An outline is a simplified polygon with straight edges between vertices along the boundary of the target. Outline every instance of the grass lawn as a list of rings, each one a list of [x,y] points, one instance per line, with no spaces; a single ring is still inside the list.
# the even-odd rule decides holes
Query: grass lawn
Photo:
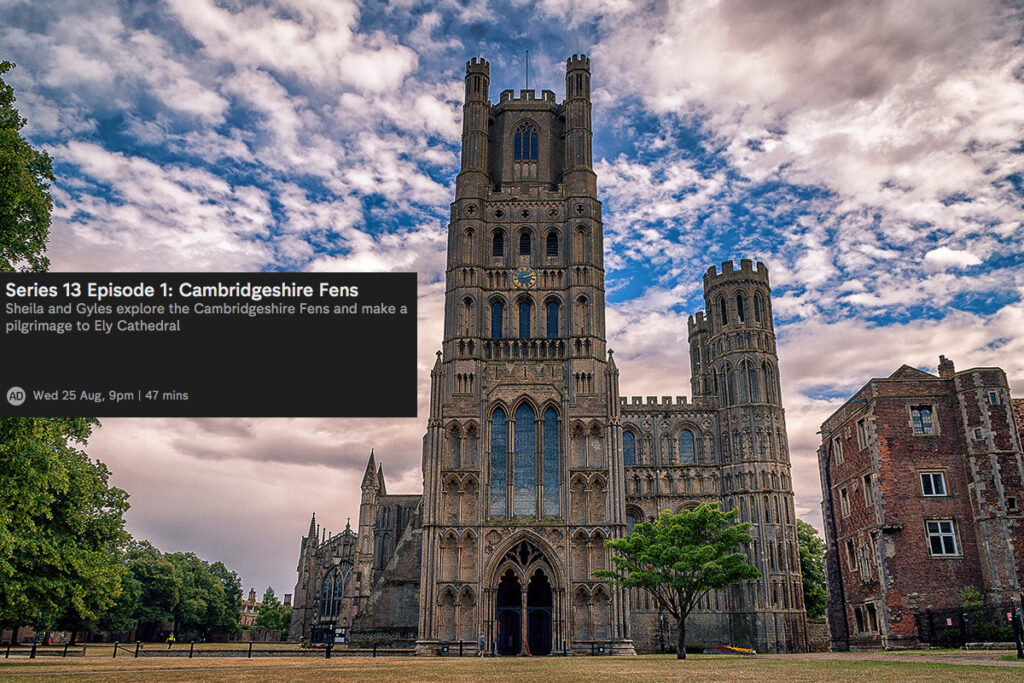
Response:
[[[909,661],[826,660],[809,661],[794,658],[697,655],[680,662],[670,655],[650,655],[637,657],[503,658],[499,659],[382,657],[335,657],[330,660],[282,657],[250,659],[236,658],[174,659],[110,659],[96,658],[17,660],[0,660],[0,681],[29,680],[108,681],[323,681],[356,680],[360,683],[443,680],[447,683],[495,681],[547,682],[614,681],[820,681],[868,682],[887,681],[1022,681],[1024,667],[962,665]]]

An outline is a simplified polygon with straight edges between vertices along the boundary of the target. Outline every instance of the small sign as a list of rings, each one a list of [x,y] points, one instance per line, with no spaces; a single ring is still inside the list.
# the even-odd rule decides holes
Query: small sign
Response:
[[[952,626],[953,624],[952,619],[948,617],[946,619],[946,625],[948,626]]]

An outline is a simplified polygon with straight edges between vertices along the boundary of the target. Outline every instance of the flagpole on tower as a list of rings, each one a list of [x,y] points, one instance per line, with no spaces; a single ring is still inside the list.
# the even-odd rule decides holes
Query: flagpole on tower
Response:
[[[526,50],[526,90],[529,90],[529,52],[530,51]]]

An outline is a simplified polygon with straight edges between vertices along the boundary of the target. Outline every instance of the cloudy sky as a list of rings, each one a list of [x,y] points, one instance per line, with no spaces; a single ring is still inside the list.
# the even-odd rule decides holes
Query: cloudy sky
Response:
[[[685,316],[701,308],[701,276],[710,264],[743,256],[762,260],[770,266],[798,511],[820,528],[815,432],[825,417],[869,378],[887,375],[904,363],[933,372],[941,352],[960,367],[1003,366],[1016,396],[1024,396],[1024,142],[1024,62],[1021,3],[953,0],[890,3],[871,0],[714,1],[546,0],[471,1],[231,0],[0,0],[0,57],[19,64],[9,75],[32,142],[50,151],[58,179],[50,251],[54,271],[415,270],[419,275],[420,416],[426,413],[428,369],[441,339],[445,225],[457,170],[464,64],[479,54],[491,62],[492,93],[524,87],[524,54],[530,50],[531,84],[564,95],[564,59],[578,48],[593,58],[595,160],[605,212],[609,335],[626,395],[689,394]],[[358,513],[358,479],[373,447],[395,492],[419,492],[422,420],[235,420],[107,419],[89,446],[131,495],[128,529],[165,550],[191,550],[234,567],[248,586],[292,592],[298,544],[312,512],[333,532]]]

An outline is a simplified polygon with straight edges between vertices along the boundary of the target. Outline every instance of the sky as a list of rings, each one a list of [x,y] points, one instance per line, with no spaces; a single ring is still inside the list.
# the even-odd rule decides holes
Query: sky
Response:
[[[333,533],[358,516],[358,484],[372,447],[392,492],[418,493],[430,367],[441,339],[446,224],[458,166],[465,61],[482,54],[491,64],[491,95],[525,86],[525,53],[529,50],[531,86],[564,96],[564,59],[578,50],[592,57],[594,160],[604,212],[609,346],[615,350],[623,395],[690,395],[685,318],[703,307],[700,278],[710,265],[741,257],[762,260],[770,268],[781,375],[798,515],[821,529],[816,452],[820,423],[862,384],[906,364],[934,372],[941,353],[963,368],[998,365],[1006,371],[1014,396],[1024,396],[1024,61],[1021,2],[756,0],[634,2],[630,0],[396,0],[358,3],[351,0],[61,0],[0,0],[0,58],[18,63],[6,79],[14,86],[30,142],[52,154],[56,177],[49,257],[54,271],[417,271],[419,287],[419,419],[105,419],[87,448],[113,470],[112,482],[131,493],[128,530],[167,551],[191,551],[237,570],[245,586],[292,593],[300,539],[312,514]]]

